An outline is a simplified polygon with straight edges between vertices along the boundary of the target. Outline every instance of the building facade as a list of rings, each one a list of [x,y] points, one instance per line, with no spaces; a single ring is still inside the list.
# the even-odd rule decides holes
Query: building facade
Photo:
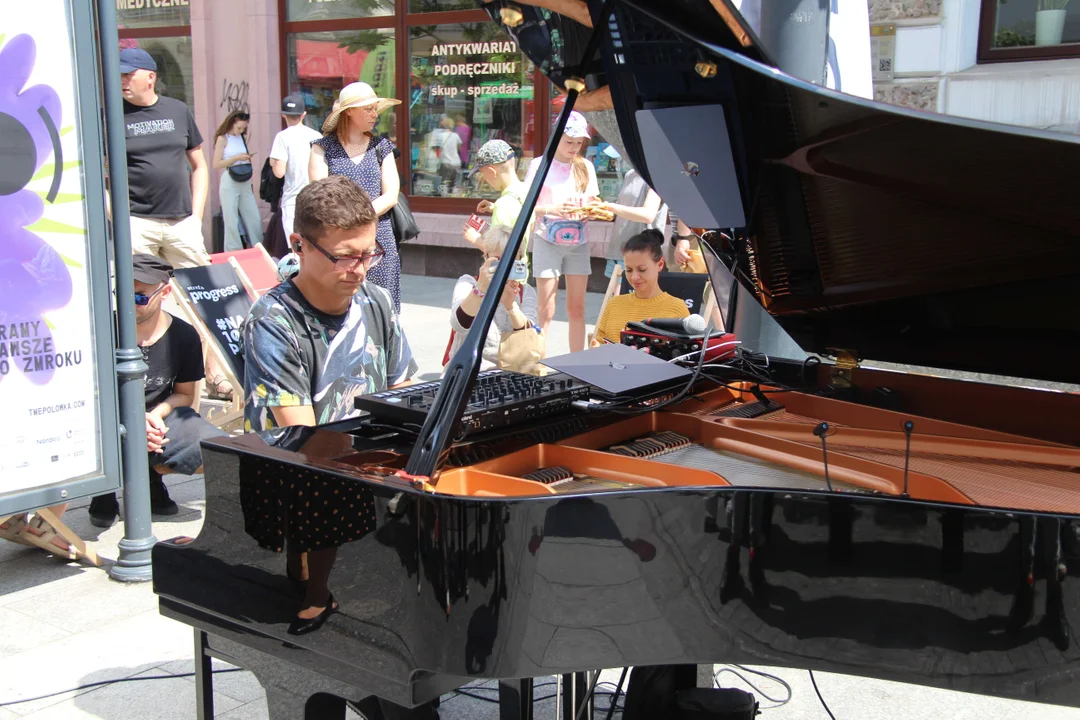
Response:
[[[260,168],[282,123],[278,111],[283,95],[300,92],[310,108],[307,123],[319,129],[341,87],[358,79],[370,83],[380,95],[402,99],[402,104],[386,112],[377,129],[389,135],[403,152],[398,164],[403,186],[423,232],[403,253],[404,272],[449,276],[472,269],[473,255],[449,251],[467,247],[460,230],[480,199],[491,195],[467,176],[474,154],[484,141],[499,137],[518,149],[522,176],[530,159],[542,153],[559,100],[556,90],[471,0],[116,0],[122,46],[142,46],[157,60],[161,93],[183,100],[193,109],[210,155],[214,130],[231,110],[244,109],[251,114],[249,145]],[[1066,0],[868,0],[872,39],[888,38],[888,44],[875,44],[875,98],[919,109],[1072,133],[1080,116],[1080,5],[1073,9]],[[603,152],[604,140],[597,134],[586,153],[596,166],[602,194],[613,201],[621,183],[621,166]],[[608,241],[605,229],[598,225],[589,238],[598,264]],[[456,158],[440,149],[446,130],[458,136]],[[209,207],[218,212],[217,184],[220,171],[213,171]]]

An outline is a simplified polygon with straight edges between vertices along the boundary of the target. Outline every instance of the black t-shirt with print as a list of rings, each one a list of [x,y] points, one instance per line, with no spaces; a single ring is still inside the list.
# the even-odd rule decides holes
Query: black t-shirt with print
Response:
[[[204,367],[200,337],[193,327],[179,318],[173,317],[171,324],[163,336],[152,345],[140,347],[144,360],[149,367],[144,385],[146,412],[150,411],[171,395],[177,383],[200,381],[204,376]]]
[[[162,218],[183,218],[192,214],[192,203],[188,165],[186,153],[204,142],[190,110],[181,100],[160,96],[154,105],[142,107],[124,101],[127,164],[130,204],[130,212],[135,215]]]

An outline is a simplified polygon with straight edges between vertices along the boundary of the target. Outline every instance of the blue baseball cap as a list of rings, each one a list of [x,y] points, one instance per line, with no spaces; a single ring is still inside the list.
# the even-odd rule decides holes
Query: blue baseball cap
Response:
[[[143,69],[156,72],[157,68],[156,63],[149,53],[142,49],[138,48],[127,48],[119,52],[120,66],[120,70],[122,74],[130,73],[139,69]]]

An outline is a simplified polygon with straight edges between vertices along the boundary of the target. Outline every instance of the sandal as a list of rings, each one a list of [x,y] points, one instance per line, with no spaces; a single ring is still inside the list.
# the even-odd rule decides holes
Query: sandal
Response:
[[[23,537],[28,540],[30,544],[49,551],[55,554],[59,554],[74,559],[74,554],[68,541],[58,534],[52,526],[43,518],[36,515],[25,527],[23,531]]]
[[[207,381],[207,397],[211,399],[230,401],[233,399],[234,390],[232,385],[226,377],[222,374],[218,374]]]
[[[0,523],[0,538],[28,546],[34,546],[34,544],[27,540],[24,534],[27,527],[28,515],[24,513],[7,518],[3,523]]]

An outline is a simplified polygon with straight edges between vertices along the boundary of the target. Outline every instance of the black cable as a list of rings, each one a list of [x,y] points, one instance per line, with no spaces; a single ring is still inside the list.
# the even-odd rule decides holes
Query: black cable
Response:
[[[157,680],[178,678],[195,677],[195,672],[181,674],[152,676],[137,676],[92,682],[72,688],[59,691],[36,697],[0,703],[0,707],[4,707],[28,703],[53,697],[64,694],[102,686],[127,682]],[[245,668],[229,668],[218,670],[212,670],[214,674],[228,673],[245,671]]]
[[[831,720],[836,720],[836,719],[823,698],[819,690],[812,670],[808,670],[814,690],[822,706]]]

